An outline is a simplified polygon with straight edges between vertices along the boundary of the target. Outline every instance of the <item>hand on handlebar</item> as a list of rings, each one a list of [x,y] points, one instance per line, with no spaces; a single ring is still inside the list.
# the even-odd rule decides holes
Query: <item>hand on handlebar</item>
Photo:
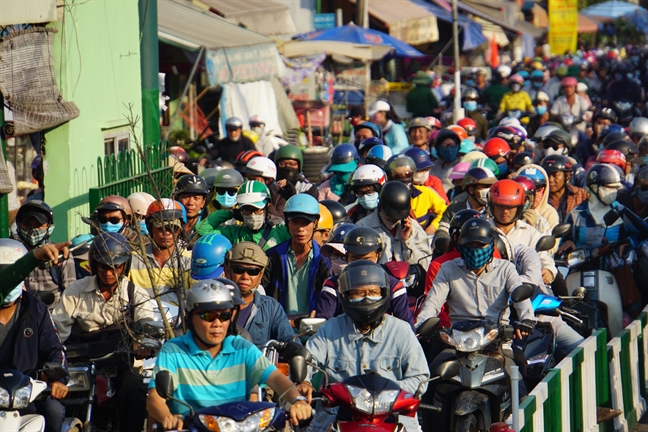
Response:
[[[533,331],[535,326],[535,322],[528,320],[524,320],[515,324],[515,330],[514,339],[522,339],[522,337],[530,335]]]
[[[303,381],[297,385],[297,389],[301,395],[305,396],[307,399],[308,404],[312,401],[312,397],[314,389],[313,385],[309,382],[307,381]]]
[[[68,387],[60,382],[52,382],[50,388],[51,386],[51,397],[55,399],[62,399],[66,397],[68,393]]]
[[[567,253],[573,251],[576,247],[574,242],[572,241],[565,241],[559,248],[557,252],[560,254],[565,253]]]
[[[67,247],[71,245],[71,242],[63,242],[54,244],[52,243],[46,244],[37,248],[33,251],[35,258],[40,261],[44,261],[51,260],[53,264],[58,264],[59,253],[62,253],[64,259],[67,259],[68,255],[68,251]]]
[[[162,424],[164,430],[179,430],[183,428],[183,421],[181,415],[168,415],[163,419]]]
[[[290,406],[289,414],[291,423],[296,426],[299,425],[300,421],[304,421],[310,419],[313,415],[313,410],[310,405],[310,404],[304,401],[298,401]]]

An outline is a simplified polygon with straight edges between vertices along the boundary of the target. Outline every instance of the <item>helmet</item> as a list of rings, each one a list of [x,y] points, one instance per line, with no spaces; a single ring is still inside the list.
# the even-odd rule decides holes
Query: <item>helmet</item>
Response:
[[[497,178],[489,168],[483,167],[474,167],[469,169],[463,177],[462,186],[465,191],[467,187],[475,185],[492,185],[497,182]]]
[[[596,163],[587,171],[586,178],[586,185],[589,187],[594,185],[621,188],[621,178],[618,171],[611,165]]]
[[[212,279],[207,279],[196,282],[187,292],[186,299],[186,306],[188,314],[194,311],[204,311],[224,309],[231,309],[235,306],[245,304],[242,300],[234,297],[229,289],[222,282]]]
[[[243,127],[243,123],[241,119],[237,117],[228,117],[225,123],[225,128],[229,130],[241,129]]]
[[[625,171],[626,167],[626,157],[620,150],[609,149],[605,149],[600,151],[596,158],[596,162],[601,163],[607,163],[612,164],[618,166],[621,170]]]
[[[379,138],[375,137],[371,137],[363,140],[359,143],[358,150],[363,152],[368,151],[374,147],[375,146],[381,145],[385,145],[383,140]]]
[[[193,174],[186,174],[181,177],[176,184],[174,195],[176,198],[185,193],[190,194],[196,194],[205,196],[209,194],[209,187],[206,181],[201,177],[197,175]]]
[[[498,125],[503,126],[521,126],[519,119],[509,116],[502,118],[498,124]]]
[[[270,200],[270,192],[266,185],[258,181],[246,181],[241,186],[238,191],[236,198],[236,201],[239,207],[248,206],[254,207],[258,209],[265,208]]]
[[[512,149],[516,149],[523,144],[527,137],[525,132],[522,127],[512,126],[496,126],[489,131],[489,138],[500,138],[506,141]]]
[[[384,169],[386,173],[389,180],[398,180],[400,181],[409,179],[411,183],[413,174],[417,171],[417,166],[413,159],[405,154],[399,154],[391,157],[387,162]],[[395,170],[402,167],[408,168],[406,174],[396,174]]]
[[[438,148],[440,145],[442,143],[449,138],[455,141],[456,145],[459,146],[461,142],[461,140],[455,131],[451,129],[446,128],[439,131],[435,138],[434,145],[435,148]]]
[[[151,203],[155,201],[155,198],[151,195],[145,192],[136,192],[128,196],[128,200],[131,208],[134,213],[139,216],[146,216],[147,210]]]
[[[513,74],[510,78],[510,83],[516,83],[522,85],[524,85],[524,78],[518,74]]]
[[[367,227],[356,227],[349,231],[344,240],[344,246],[347,252],[356,255],[364,255],[373,252],[382,252],[383,245],[382,244],[382,240],[378,232],[371,228]]]
[[[231,280],[224,277],[219,277],[212,279],[223,284],[230,292],[234,301],[242,302],[243,300],[240,289],[239,289],[238,285]],[[236,324],[231,322],[230,326]],[[234,303],[237,304],[239,303]]]
[[[338,146],[334,147],[331,156],[331,162],[328,171],[335,171],[342,168],[351,168],[352,171],[357,165],[357,161],[359,157],[356,149],[354,145],[348,144],[339,144]],[[353,166],[349,165],[352,162],[356,164]],[[348,172],[348,170],[343,172]]]
[[[636,139],[642,137],[648,133],[648,118],[642,117],[637,117],[632,120],[629,126],[629,133],[631,137]]]
[[[339,285],[338,288],[342,305],[345,312],[353,321],[366,325],[376,326],[381,322],[384,315],[387,311],[390,301],[389,289],[390,285],[388,274],[381,265],[367,260],[358,260],[347,265],[340,275],[338,281]],[[358,302],[351,302],[348,294],[351,290],[371,285],[379,287],[381,292],[381,300],[371,300],[366,298]]]
[[[259,266],[264,268],[268,266],[269,260],[262,247],[255,243],[251,242],[239,242],[230,249],[225,255],[225,259],[228,264],[234,263],[249,264]]]
[[[634,155],[638,154],[638,150],[636,146],[632,141],[624,139],[616,140],[606,144],[605,149],[608,150],[617,150],[623,153],[626,158],[631,157]]]
[[[457,125],[461,127],[466,131],[469,136],[473,136],[477,134],[477,132],[478,132],[476,123],[473,119],[466,117],[457,122]]]
[[[317,221],[320,216],[320,211],[319,204],[316,198],[308,194],[296,194],[289,198],[286,202],[284,209],[284,218],[288,221],[297,218],[305,218],[311,221]]]
[[[250,160],[256,157],[263,157],[264,155],[260,152],[256,150],[247,150],[247,151],[240,153],[237,157],[235,161],[234,166],[237,171],[242,172],[245,168]]]
[[[521,167],[523,166],[532,164],[534,160],[533,155],[531,152],[518,152],[513,158],[511,162],[511,166],[517,166]]]
[[[458,162],[452,169],[452,170],[448,176],[449,179],[454,180],[458,180],[463,179],[466,173],[470,168],[471,163],[469,162]]]
[[[371,130],[374,137],[376,137],[380,138],[381,136],[381,131],[379,127],[370,122],[366,121],[364,122],[357,124],[359,125],[354,126],[354,135],[357,130],[364,128]]]
[[[530,74],[530,78],[533,80],[538,79],[544,79],[544,71],[541,69],[534,69],[536,70],[532,70]],[[537,63],[539,62],[535,62],[533,63]]]
[[[496,68],[496,74],[503,78],[509,77],[512,71],[510,67],[505,65],[503,65]]]
[[[331,213],[334,221],[334,226],[342,222],[346,222],[350,221],[347,212],[345,208],[342,204],[337,201],[331,200],[322,200],[320,203],[326,206]]]
[[[475,220],[471,220],[467,223],[463,224],[460,231],[459,242],[462,245],[473,242],[477,242],[483,244],[489,244],[493,243],[493,236],[494,236],[492,228],[489,222],[484,218],[472,218]]]
[[[183,163],[188,160],[188,155],[185,149],[179,146],[173,146],[169,148],[169,154],[175,157],[179,162]]]
[[[317,226],[316,230],[332,230],[334,224],[333,219],[332,213],[325,206],[320,203],[319,205],[320,217]]]
[[[408,131],[410,131],[414,128],[422,127],[428,130],[429,131],[431,131],[431,127],[429,122],[426,118],[422,117],[415,117],[410,123],[408,129]]]
[[[609,124],[611,125],[606,125],[601,131],[598,136],[598,140],[601,141],[606,140],[607,136],[613,133],[622,133],[622,135],[617,139],[621,139],[625,136],[625,132],[624,129],[621,125],[617,124]],[[611,142],[610,140],[608,143]]]
[[[232,244],[227,238],[220,234],[213,233],[200,237],[193,247],[191,254],[191,278],[198,280],[209,279],[221,276],[223,271],[223,264],[225,260],[226,253],[232,248]]]
[[[340,244],[344,243],[346,237],[349,232],[358,227],[354,223],[348,222],[342,222],[338,224],[337,223],[329,238],[328,243],[340,243]]]
[[[484,142],[483,152],[487,157],[492,159],[506,156],[511,150],[510,146],[504,139],[500,138],[491,138]]]
[[[542,160],[541,165],[544,170],[548,173],[554,173],[558,172],[571,173],[573,169],[573,166],[570,159],[566,156],[557,154],[547,156]]]
[[[411,208],[411,197],[409,187],[403,183],[398,181],[388,181],[383,187],[380,193],[379,202],[379,206],[389,218],[396,220],[403,220],[409,216]]]
[[[384,167],[387,160],[392,157],[393,153],[389,147],[385,145],[379,145],[371,148],[367,154],[365,158],[367,163],[376,165],[380,167]]]
[[[242,175],[236,170],[232,168],[221,169],[214,177],[213,182],[213,188],[237,188],[241,186],[244,182]]]
[[[487,168],[489,170],[493,173],[495,177],[499,177],[499,168],[495,162],[491,159],[487,158],[481,158],[483,159],[478,159],[476,160],[471,163],[470,168],[481,167]]]
[[[484,218],[483,214],[476,210],[470,209],[464,209],[455,213],[450,222],[449,228],[449,232],[451,236],[452,236],[460,231],[465,222],[471,219],[475,219]]]
[[[594,123],[597,119],[601,118],[606,119],[610,121],[614,124],[617,123],[618,119],[616,112],[613,109],[609,108],[602,108],[598,110],[594,114],[592,122],[593,121]]]
[[[416,166],[416,170],[421,170],[432,167],[433,165],[431,161],[429,154],[425,151],[421,149],[416,147],[412,147],[403,153],[414,161]]]
[[[546,186],[547,180],[543,173],[538,169],[534,167],[530,166],[524,168],[518,172],[518,175],[524,176],[529,178],[535,182],[536,188]]]
[[[568,132],[561,130],[557,129],[546,135],[543,141],[543,147],[550,147],[555,150],[559,150],[559,145],[562,145],[565,152],[572,148],[571,136]]]
[[[454,131],[461,141],[462,140],[468,138],[468,134],[466,130],[462,127],[458,125],[450,125],[445,129]]]
[[[473,140],[469,139],[465,139],[461,141],[459,152],[460,155],[464,155],[468,153],[479,149],[476,145]]]
[[[532,74],[533,76],[533,72],[538,71],[542,72],[543,71],[545,70],[545,66],[544,65],[541,61],[535,60],[530,64],[530,68],[533,70]]]
[[[433,128],[442,129],[442,125],[439,119],[435,117],[431,116],[426,117],[432,129]]]
[[[266,157],[255,157],[249,161],[244,169],[242,170],[244,174],[248,174],[254,176],[258,176],[275,180],[277,176],[277,169],[275,163],[270,159]]]
[[[297,146],[293,145],[287,145],[280,147],[275,153],[274,158],[275,164],[282,160],[287,159],[294,160],[298,161],[299,166],[298,170],[301,172],[303,164],[303,154],[301,150]]]
[[[132,258],[132,251],[130,245],[125,237],[121,233],[101,232],[94,239],[90,247],[88,255],[91,274],[97,275],[97,264],[102,264],[114,267],[124,264],[125,266],[122,275],[127,275],[129,271]]]
[[[96,212],[103,211],[121,211],[125,220],[129,220],[132,215],[132,211],[129,203],[127,199],[118,195],[109,195],[101,200],[95,209]]]
[[[556,130],[557,130],[561,129],[551,124],[544,124],[537,129],[533,137],[536,142],[542,142],[545,137],[550,133]]]
[[[560,83],[561,87],[565,87],[570,86],[576,87],[578,84],[578,82],[576,78],[572,77],[566,77],[562,79]]]
[[[156,200],[150,204],[146,214],[145,222],[150,233],[151,229],[150,225],[155,223],[160,224],[168,223],[172,225],[182,226],[182,222],[186,222],[186,212],[183,206],[177,201],[166,198],[162,198],[161,200]]]
[[[377,186],[376,190],[379,191],[380,187],[385,184],[386,180],[384,171],[379,167],[372,164],[368,164],[359,167],[352,175],[350,179],[350,184],[351,188],[367,185],[375,185]]]
[[[544,92],[540,91],[536,93],[535,100],[539,102],[550,102],[550,100],[549,96]]]
[[[42,225],[46,223],[49,225],[53,224],[54,220],[53,212],[49,205],[40,200],[30,200],[21,205],[16,215],[17,224],[32,216],[36,218],[38,222]]]
[[[510,179],[518,183],[522,186],[527,197],[531,196],[531,201],[532,203],[536,192],[535,184],[532,180],[527,177],[523,176],[517,176]]]
[[[0,270],[1,270],[8,266],[13,264],[29,252],[23,244],[16,240],[6,238],[2,238],[0,241]],[[2,305],[7,305],[17,300],[23,292],[24,282],[22,281],[8,293],[6,291]]]
[[[251,128],[255,127],[260,126],[264,127],[266,125],[266,121],[259,115],[254,115],[249,118],[249,119],[248,123]]]
[[[526,200],[526,194],[525,189],[521,184],[516,181],[508,179],[500,180],[491,186],[489,196],[489,206],[492,210],[492,206],[496,204],[511,207],[518,207],[517,217],[521,216],[521,211],[525,204]]]
[[[463,101],[464,100],[469,99],[477,99],[479,98],[479,94],[477,90],[471,87],[464,89],[462,96]],[[459,125],[463,127],[462,125],[458,123]]]
[[[222,170],[224,168],[218,167],[215,167],[211,168],[207,168],[202,170],[199,174],[207,183],[208,187],[212,189],[213,185],[214,178],[218,172]]]

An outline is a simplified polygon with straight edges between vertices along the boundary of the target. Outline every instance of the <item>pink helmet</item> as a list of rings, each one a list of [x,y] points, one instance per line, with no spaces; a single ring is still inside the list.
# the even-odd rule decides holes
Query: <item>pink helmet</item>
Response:
[[[516,73],[517,74],[513,74],[509,79],[510,82],[518,83],[522,85],[524,84],[524,78],[520,75]]]
[[[578,82],[576,78],[572,77],[566,77],[561,80],[561,87],[571,86],[576,87],[578,84]]]

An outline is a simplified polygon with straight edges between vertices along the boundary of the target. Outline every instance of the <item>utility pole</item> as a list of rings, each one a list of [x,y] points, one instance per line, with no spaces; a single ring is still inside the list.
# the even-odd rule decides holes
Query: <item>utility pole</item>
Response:
[[[358,21],[357,25],[358,25],[364,28],[369,28],[369,21],[368,4],[369,0],[357,0],[357,6],[356,13]]]
[[[453,116],[455,124],[466,115],[461,107],[461,93],[460,70],[459,42],[458,37],[458,13],[457,0],[452,0],[452,12],[453,22],[452,26],[453,30],[454,62],[454,73],[455,95],[454,101]]]
[[[139,0],[140,38],[141,75],[142,95],[142,119],[143,141],[144,145],[160,142],[160,134],[159,79],[158,81],[159,65],[158,33],[157,0]]]

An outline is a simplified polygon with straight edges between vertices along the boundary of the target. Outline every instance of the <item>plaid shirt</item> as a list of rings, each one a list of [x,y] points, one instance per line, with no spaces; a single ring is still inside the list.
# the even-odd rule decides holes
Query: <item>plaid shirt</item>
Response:
[[[76,271],[74,261],[71,257],[62,262],[60,266],[53,267],[46,269],[37,268],[32,271],[25,280],[25,286],[28,291],[36,291],[53,292],[56,298],[55,302],[48,308],[53,309],[59,301],[61,295],[64,290],[72,285],[76,280]]]

